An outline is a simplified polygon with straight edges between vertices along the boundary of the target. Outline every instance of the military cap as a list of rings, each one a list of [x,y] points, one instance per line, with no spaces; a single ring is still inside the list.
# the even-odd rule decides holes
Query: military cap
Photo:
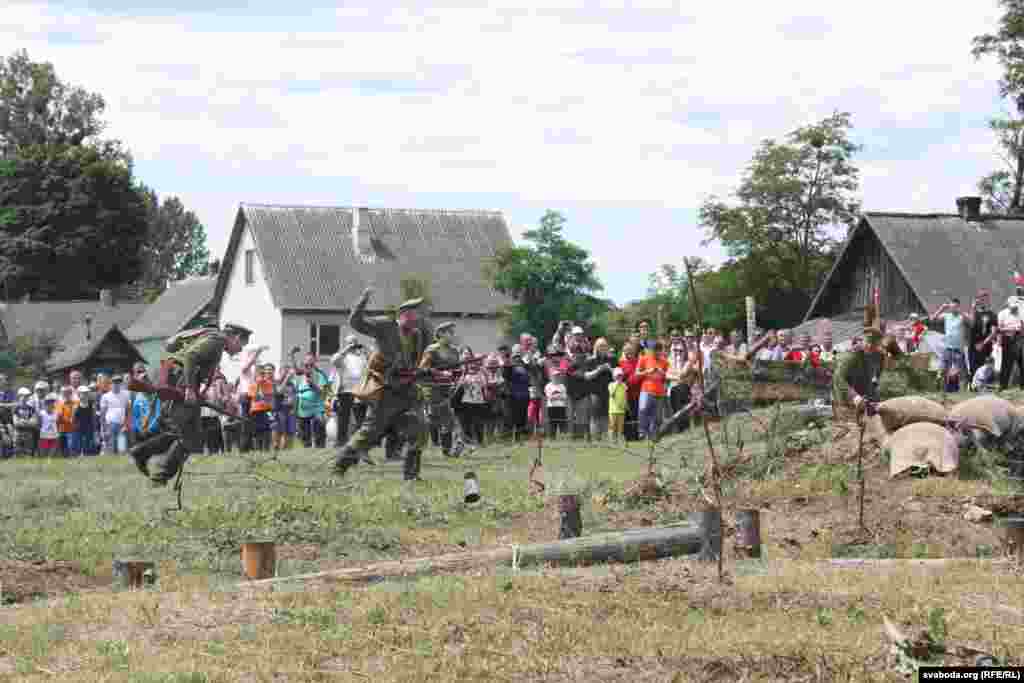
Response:
[[[446,321],[438,325],[436,329],[436,333],[440,333],[449,330],[454,329],[456,324],[452,321]]]
[[[421,306],[423,302],[423,298],[415,298],[406,301],[401,304],[398,308],[399,311],[413,310],[417,309]]]
[[[223,327],[223,331],[228,334],[233,334],[241,336],[252,336],[252,331],[244,326],[237,323],[226,323]]]

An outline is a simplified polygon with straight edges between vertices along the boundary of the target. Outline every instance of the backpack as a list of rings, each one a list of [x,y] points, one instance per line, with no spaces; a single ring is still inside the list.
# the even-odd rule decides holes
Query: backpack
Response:
[[[206,327],[201,328],[187,330],[177,333],[166,341],[164,347],[165,351],[169,353],[174,353],[187,345],[199,340],[204,335],[220,331],[218,327]]]

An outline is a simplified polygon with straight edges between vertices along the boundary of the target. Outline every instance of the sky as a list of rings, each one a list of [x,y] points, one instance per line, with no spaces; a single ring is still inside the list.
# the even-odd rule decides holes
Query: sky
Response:
[[[490,3],[474,1],[394,2],[155,0],[141,4],[114,0],[5,1],[0,17],[0,45],[5,55],[24,47],[34,61],[50,61],[64,81],[104,95],[108,137],[122,140],[134,154],[136,176],[163,196],[178,196],[205,224],[211,253],[222,258],[238,203],[502,210],[516,240],[550,208],[566,216],[565,236],[591,252],[607,297],[620,305],[644,296],[656,268],[696,255],[718,264],[725,256],[698,224],[697,209],[710,195],[730,199],[760,140],[777,138],[838,111],[851,112],[865,211],[954,211],[956,196],[976,194],[977,178],[1003,166],[986,121],[1008,109],[997,92],[998,65],[970,57],[971,37],[994,30],[1000,14],[995,0],[937,6],[923,0],[841,2],[830,0],[788,0],[784,3],[689,0],[612,2]]]

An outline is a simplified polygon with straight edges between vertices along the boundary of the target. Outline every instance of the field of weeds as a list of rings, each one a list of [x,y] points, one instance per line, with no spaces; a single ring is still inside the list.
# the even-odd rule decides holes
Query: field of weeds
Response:
[[[147,681],[548,680],[561,681],[899,680],[881,630],[883,616],[948,643],[1019,663],[1024,644],[1024,583],[1015,564],[988,562],[1004,552],[998,524],[967,522],[963,507],[975,503],[1000,515],[1024,511],[1024,493],[981,454],[956,476],[890,481],[884,457],[872,443],[865,450],[865,528],[858,527],[857,430],[846,424],[793,425],[769,408],[711,426],[712,440],[725,471],[725,584],[719,583],[714,568],[685,558],[639,563],[513,571],[509,566],[357,586],[324,580],[287,582],[262,590],[246,587],[238,554],[241,541],[267,538],[278,544],[278,577],[374,562],[557,539],[559,517],[550,496],[530,496],[527,476],[538,453],[537,443],[491,446],[454,461],[428,451],[420,484],[404,485],[397,462],[358,467],[343,483],[328,481],[329,451],[295,449],[277,457],[195,456],[187,465],[180,511],[172,489],[151,489],[127,458],[105,457],[66,461],[16,460],[0,463],[0,519],[0,680]],[[629,496],[630,483],[648,472],[652,453],[643,447],[544,441],[542,477],[549,493],[568,489],[582,494],[584,533],[676,523],[706,506],[706,446],[702,427],[664,440],[653,453],[658,493],[646,499]],[[763,560],[737,560],[732,553],[733,511],[744,507],[762,510]],[[126,593],[112,589],[111,561],[128,556],[157,562],[157,584]],[[830,567],[816,561],[833,557],[978,559],[940,566]],[[471,507],[462,502],[465,472],[476,473],[484,499]]]

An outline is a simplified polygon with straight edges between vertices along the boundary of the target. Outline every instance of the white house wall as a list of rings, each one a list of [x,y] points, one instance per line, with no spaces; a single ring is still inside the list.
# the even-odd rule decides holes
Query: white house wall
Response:
[[[352,331],[348,324],[349,318],[348,313],[304,313],[285,311],[283,318],[283,347],[286,351],[296,345],[301,347],[303,355],[309,348],[309,325],[313,323],[339,325],[342,343],[346,335],[353,334],[369,347],[374,345],[373,340]],[[461,346],[469,345],[475,353],[493,352],[502,342],[499,323],[495,319],[438,317],[432,321],[434,325],[449,319],[456,323],[457,343]],[[320,360],[325,363],[329,361],[329,356],[322,356]]]
[[[254,283],[250,284],[245,283],[245,251],[256,247],[249,227],[245,228],[232,264],[232,268],[223,296],[219,318],[221,323],[235,322],[243,325],[254,331],[250,343],[269,346],[269,350],[261,355],[260,360],[280,365],[282,357],[282,314],[274,305],[257,251],[253,266]],[[241,355],[234,357],[224,356],[221,366],[227,379],[232,381],[239,376]]]

